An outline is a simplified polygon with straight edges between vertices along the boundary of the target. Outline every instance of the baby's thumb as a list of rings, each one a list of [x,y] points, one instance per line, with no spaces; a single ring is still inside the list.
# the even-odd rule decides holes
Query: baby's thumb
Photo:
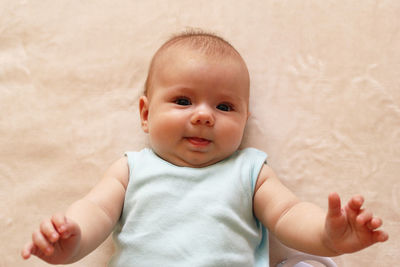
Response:
[[[21,255],[24,260],[26,260],[30,258],[30,257],[33,253],[34,248],[34,244],[31,242],[27,243],[26,243],[22,251],[21,250]]]
[[[60,234],[62,239],[67,239],[71,237],[78,236],[79,236],[81,232],[80,229],[79,225],[70,219],[69,218],[67,219],[66,217],[66,223],[61,228]]]
[[[341,215],[342,214],[341,209],[341,201],[339,195],[336,193],[331,193],[328,198],[328,217],[337,217]]]

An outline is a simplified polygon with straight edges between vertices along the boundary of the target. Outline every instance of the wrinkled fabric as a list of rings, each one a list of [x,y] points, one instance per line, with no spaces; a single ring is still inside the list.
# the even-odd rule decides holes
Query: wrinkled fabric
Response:
[[[341,266],[397,266],[400,246],[396,239],[400,234],[400,66],[400,5],[398,0],[376,1],[325,1],[309,0],[277,1],[273,0],[215,1],[133,1],[1,0],[0,5],[0,230],[0,266],[41,267],[49,265],[35,259],[23,262],[18,253],[43,218],[63,209],[89,191],[101,178],[106,169],[127,150],[137,151],[146,145],[147,139],[140,127],[138,104],[150,60],[155,51],[168,37],[189,27],[198,27],[220,34],[233,44],[246,60],[251,78],[250,117],[242,147],[255,147],[269,153],[269,163],[286,185],[300,197],[326,208],[328,192],[337,191],[346,202],[353,194],[364,194],[367,206],[384,219],[384,227],[391,236],[388,242],[357,253],[333,258]],[[108,240],[90,255],[71,267],[105,266],[113,251],[112,241]],[[274,242],[271,246],[271,263],[283,259],[290,251]]]

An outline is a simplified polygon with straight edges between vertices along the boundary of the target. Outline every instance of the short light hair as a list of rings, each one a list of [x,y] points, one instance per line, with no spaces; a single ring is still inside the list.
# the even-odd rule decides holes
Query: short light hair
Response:
[[[172,47],[176,47],[189,48],[197,50],[202,53],[208,56],[216,57],[231,56],[235,56],[239,58],[245,64],[239,52],[227,41],[221,37],[213,33],[205,32],[201,30],[189,30],[182,33],[173,36],[169,39],[157,50],[152,59],[150,65],[144,88],[144,95],[146,95],[151,87],[152,79],[154,71],[154,67],[157,61],[161,54],[167,50]]]

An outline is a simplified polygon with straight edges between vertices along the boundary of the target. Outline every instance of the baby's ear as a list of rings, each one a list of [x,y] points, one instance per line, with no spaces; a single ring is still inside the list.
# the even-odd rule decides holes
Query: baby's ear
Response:
[[[139,102],[139,113],[140,111],[141,124],[142,128],[145,133],[148,133],[148,121],[149,103],[148,98],[145,96],[141,96]]]

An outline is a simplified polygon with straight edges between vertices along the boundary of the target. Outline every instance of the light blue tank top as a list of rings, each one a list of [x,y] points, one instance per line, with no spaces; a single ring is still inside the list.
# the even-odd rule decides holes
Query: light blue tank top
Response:
[[[139,152],[127,152],[130,175],[122,214],[113,235],[117,250],[109,265],[113,267],[125,267],[138,266],[143,267],[174,266],[227,266],[231,267],[258,266],[269,266],[267,231],[253,214],[253,193],[258,175],[267,156],[264,152],[252,148],[248,148],[236,152],[228,158],[213,165],[202,168],[178,167],[158,157],[151,149],[145,149]]]

